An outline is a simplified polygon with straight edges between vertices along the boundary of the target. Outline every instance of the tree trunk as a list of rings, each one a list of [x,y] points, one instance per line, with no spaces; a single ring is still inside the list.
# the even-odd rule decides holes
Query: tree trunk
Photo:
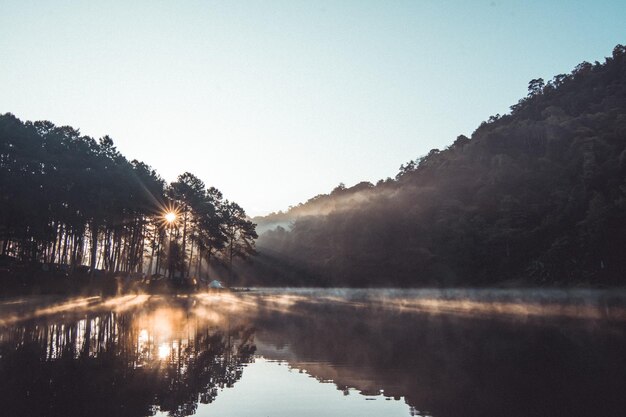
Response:
[[[187,206],[185,205],[183,221],[183,229],[182,244],[180,258],[183,269],[185,268],[186,241],[187,221]],[[181,276],[184,276],[185,272],[186,271],[181,271]]]
[[[190,272],[192,268],[193,252],[194,247],[194,243],[192,239],[191,246],[189,260],[189,265],[186,272],[187,272],[186,277],[189,278],[190,276]]]
[[[233,252],[234,238],[231,238],[230,240],[229,251],[229,281],[228,285],[232,285],[232,270]]]
[[[94,221],[91,225],[91,246],[90,269],[90,273],[93,278],[97,264],[97,259],[98,237],[98,224]]]

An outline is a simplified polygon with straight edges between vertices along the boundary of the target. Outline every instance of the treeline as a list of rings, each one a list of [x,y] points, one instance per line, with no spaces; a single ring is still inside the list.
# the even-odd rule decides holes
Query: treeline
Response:
[[[394,179],[381,180],[377,184],[363,183],[351,188],[341,185],[328,195],[319,196],[284,213],[275,213],[263,219],[255,219],[261,228],[273,228],[260,236],[258,243],[262,256],[255,264],[253,278],[271,276],[280,284],[370,286],[491,285],[506,282],[517,285],[592,283],[598,285],[624,284],[626,275],[626,47],[618,45],[604,63],[581,63],[569,74],[558,75],[548,82],[538,78],[530,82],[528,95],[512,106],[510,114],[492,116],[469,137],[459,136],[446,150],[433,149],[426,155],[404,164]]]
[[[137,160],[129,161],[117,150],[111,138],[106,136],[97,141],[68,126],[56,126],[49,121],[23,122],[11,114],[0,115],[0,248],[2,259],[42,265],[57,264],[68,265],[70,271],[81,270],[93,274],[98,270],[148,274],[163,274],[176,279],[205,276],[212,262],[231,267],[233,259],[254,254],[255,227],[238,204],[224,199],[219,189],[207,186],[190,172],[180,175],[175,182],[168,184],[149,166]]]

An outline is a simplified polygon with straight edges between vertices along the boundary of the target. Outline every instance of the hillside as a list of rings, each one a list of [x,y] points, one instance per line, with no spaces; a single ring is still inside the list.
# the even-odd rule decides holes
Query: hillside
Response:
[[[604,63],[581,63],[569,74],[558,75],[546,83],[541,79],[531,80],[528,95],[512,106],[510,114],[492,116],[469,137],[460,136],[445,150],[433,149],[425,156],[404,164],[395,179],[380,180],[377,184],[362,183],[350,188],[339,186],[329,194],[318,196],[285,212],[255,219],[262,233],[258,241],[260,257],[240,272],[251,284],[361,286],[421,286],[444,285],[478,286],[504,283],[526,285],[567,284],[617,285],[626,283],[626,47],[618,45]]]

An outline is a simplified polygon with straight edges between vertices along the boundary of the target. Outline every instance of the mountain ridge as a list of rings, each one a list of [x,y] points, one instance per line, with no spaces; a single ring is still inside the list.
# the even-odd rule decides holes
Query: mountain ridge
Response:
[[[478,127],[469,138],[461,135],[445,150],[433,149],[426,155],[404,164],[395,179],[380,180],[376,185],[366,182],[347,188],[341,184],[330,193],[317,196],[287,211],[254,218],[262,235],[257,243],[262,256],[244,275],[254,282],[268,284],[374,286],[490,285],[509,280],[519,280],[527,285],[592,283],[596,285],[624,284],[626,244],[621,236],[626,230],[626,113],[626,47],[618,44],[604,63],[581,63],[569,74],[559,74],[546,83],[541,79],[530,80],[528,95],[512,106],[510,114],[492,116]]]

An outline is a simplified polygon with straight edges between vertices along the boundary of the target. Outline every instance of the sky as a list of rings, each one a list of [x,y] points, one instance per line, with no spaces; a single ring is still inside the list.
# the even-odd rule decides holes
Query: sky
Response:
[[[168,181],[189,170],[254,216],[284,209],[338,186],[396,176],[400,164],[451,144],[459,134],[470,135],[483,120],[496,113],[504,113],[526,93],[529,79],[570,72],[580,61],[603,61],[617,43],[626,43],[626,1],[392,1],[192,1],[58,1],[0,0],[0,113],[10,112],[23,120],[49,120],[58,125],[70,125],[95,138],[109,134],[125,157],[146,162]]]

